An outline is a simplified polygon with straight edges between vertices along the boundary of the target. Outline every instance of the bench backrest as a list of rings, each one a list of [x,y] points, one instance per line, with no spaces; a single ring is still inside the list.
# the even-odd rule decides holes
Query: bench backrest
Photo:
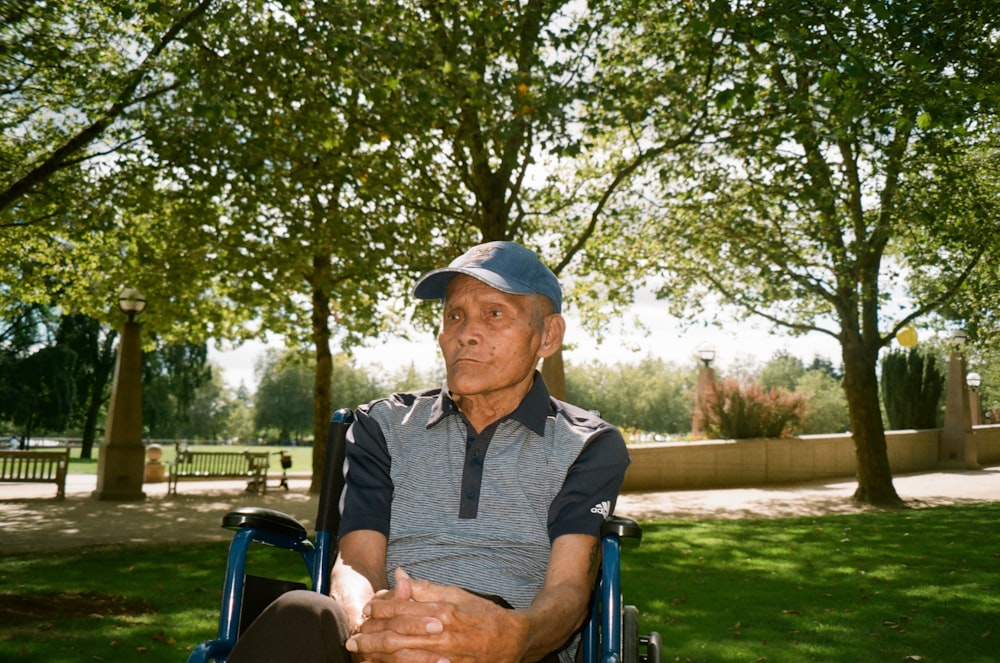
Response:
[[[208,476],[243,476],[268,467],[268,452],[245,452],[241,453],[227,452],[192,452],[180,451],[172,470],[180,475],[191,476],[203,475]]]
[[[0,480],[13,481],[40,482],[62,481],[66,474],[70,452],[66,449],[61,451],[42,451],[22,450],[0,451]]]

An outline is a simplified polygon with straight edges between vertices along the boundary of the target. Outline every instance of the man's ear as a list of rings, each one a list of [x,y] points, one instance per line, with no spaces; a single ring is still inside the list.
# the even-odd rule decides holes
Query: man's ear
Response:
[[[559,314],[554,313],[545,317],[543,324],[542,340],[538,352],[538,357],[542,359],[546,358],[556,353],[562,346],[564,336],[566,328],[565,319]]]

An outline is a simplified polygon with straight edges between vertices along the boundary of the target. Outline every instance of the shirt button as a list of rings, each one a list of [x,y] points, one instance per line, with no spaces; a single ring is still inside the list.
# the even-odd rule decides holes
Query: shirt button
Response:
[[[471,489],[466,492],[466,497],[471,500],[472,498],[473,500],[476,496],[476,491],[472,489]]]

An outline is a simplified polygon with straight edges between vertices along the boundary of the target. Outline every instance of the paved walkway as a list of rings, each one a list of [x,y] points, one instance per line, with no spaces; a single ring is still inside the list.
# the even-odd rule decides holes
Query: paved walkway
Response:
[[[219,527],[224,514],[237,506],[258,505],[278,509],[298,518],[308,529],[313,525],[318,499],[308,494],[309,478],[292,474],[288,493],[277,488],[278,480],[272,477],[266,497],[245,493],[245,482],[233,481],[180,482],[178,495],[168,497],[166,483],[145,484],[146,500],[139,502],[106,502],[91,497],[96,485],[96,476],[70,475],[67,481],[67,500],[54,500],[56,489],[53,484],[0,484],[0,554],[18,554],[93,546],[173,542],[224,541],[231,539],[231,533]],[[625,494],[620,498],[617,512],[641,521],[668,518],[719,518],[772,517],[860,512],[867,509],[849,501],[857,485],[853,480],[842,479],[757,488]],[[952,504],[1000,501],[1000,466],[976,471],[958,470],[895,476],[894,484],[900,496],[915,508]]]

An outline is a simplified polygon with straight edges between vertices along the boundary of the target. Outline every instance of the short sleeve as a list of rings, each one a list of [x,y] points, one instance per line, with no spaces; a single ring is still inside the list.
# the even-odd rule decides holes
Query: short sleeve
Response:
[[[374,530],[388,536],[389,532],[393,486],[390,474],[391,460],[384,435],[378,423],[368,413],[368,407],[362,407],[356,413],[355,420],[348,431],[345,455],[345,485],[341,500],[341,519],[338,536],[357,530]]]
[[[599,537],[604,519],[613,512],[630,459],[621,433],[615,427],[605,424],[587,443],[568,472],[562,487],[550,506],[548,524],[550,541],[564,534],[586,534]]]

